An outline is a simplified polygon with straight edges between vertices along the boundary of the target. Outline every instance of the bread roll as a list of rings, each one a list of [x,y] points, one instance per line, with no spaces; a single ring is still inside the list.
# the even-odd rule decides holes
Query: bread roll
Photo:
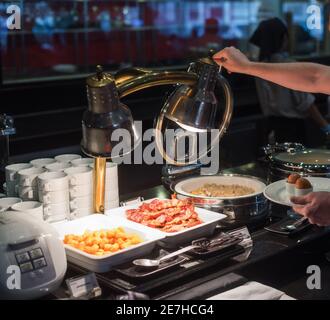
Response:
[[[300,178],[296,180],[295,187],[298,189],[311,189],[312,187],[311,183],[306,179],[304,178]]]
[[[298,174],[290,174],[287,179],[287,182],[291,184],[295,184],[298,179],[302,177]]]

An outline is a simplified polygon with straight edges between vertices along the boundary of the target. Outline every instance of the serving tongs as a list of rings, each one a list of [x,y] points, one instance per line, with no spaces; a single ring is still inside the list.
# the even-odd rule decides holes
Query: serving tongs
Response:
[[[203,251],[207,251],[211,249],[215,249],[220,250],[233,246],[243,241],[243,235],[239,234],[237,235],[233,235],[226,233],[221,233],[219,237],[215,239],[210,240],[206,238],[202,238],[192,241],[192,245],[196,246],[195,250]]]
[[[190,245],[182,248],[157,259],[137,259],[133,260],[133,264],[138,267],[143,268],[158,268],[162,263],[171,259],[181,254],[194,250],[198,252],[207,252],[210,250],[216,249],[216,251],[222,250],[233,246],[239,243],[243,240],[243,236],[239,234],[237,235],[231,235],[226,233],[222,233],[218,238],[210,240],[206,238],[202,238],[192,241]]]
[[[158,268],[161,264],[162,263],[179,255],[186,252],[190,251],[194,249],[199,248],[199,244],[192,244],[188,246],[180,249],[157,259],[137,259],[133,260],[133,264],[136,266],[144,268]]]

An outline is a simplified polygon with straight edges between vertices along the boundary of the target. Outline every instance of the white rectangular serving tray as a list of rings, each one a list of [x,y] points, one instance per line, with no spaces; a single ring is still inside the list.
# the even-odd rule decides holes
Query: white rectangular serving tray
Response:
[[[159,233],[163,236],[162,242],[173,246],[188,242],[203,237],[211,236],[214,232],[216,227],[221,220],[227,217],[226,215],[215,212],[201,208],[195,206],[195,210],[203,223],[187,229],[177,232],[170,233],[161,231],[151,227],[145,226],[127,219],[126,216],[126,210],[131,209],[136,209],[143,203],[136,204],[122,207],[106,210],[105,215],[113,217],[118,217],[122,219],[130,222],[143,228],[143,230],[153,230]],[[143,201],[146,202],[150,202],[156,198]]]
[[[74,220],[55,223],[51,224],[57,231],[62,241],[66,234],[81,234],[86,230],[95,231],[103,229],[113,229],[117,227],[123,227],[125,232],[139,235],[144,242],[141,243],[114,253],[110,253],[102,256],[97,256],[90,254],[84,252],[71,246],[64,244],[68,261],[94,272],[106,272],[118,265],[149,254],[154,248],[158,240],[160,240],[165,237],[161,233],[149,228],[147,229],[143,226],[122,218],[115,216],[109,216],[102,214],[94,214]]]

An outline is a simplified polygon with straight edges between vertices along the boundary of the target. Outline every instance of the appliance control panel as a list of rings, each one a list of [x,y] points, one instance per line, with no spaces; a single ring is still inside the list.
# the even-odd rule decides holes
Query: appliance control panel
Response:
[[[8,249],[9,260],[12,265],[17,265],[21,272],[21,289],[28,289],[42,285],[52,280],[56,277],[56,274],[51,255],[47,246],[45,239],[41,237],[41,238],[31,240],[23,243],[15,244],[9,244]]]

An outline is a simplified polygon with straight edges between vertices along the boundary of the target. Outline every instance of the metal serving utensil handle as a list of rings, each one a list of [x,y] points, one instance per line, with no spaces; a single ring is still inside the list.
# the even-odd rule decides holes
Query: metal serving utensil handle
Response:
[[[164,256],[159,259],[159,262],[170,259],[171,258],[177,256],[181,254],[189,251],[198,247],[197,245],[191,245],[176,251]]]

